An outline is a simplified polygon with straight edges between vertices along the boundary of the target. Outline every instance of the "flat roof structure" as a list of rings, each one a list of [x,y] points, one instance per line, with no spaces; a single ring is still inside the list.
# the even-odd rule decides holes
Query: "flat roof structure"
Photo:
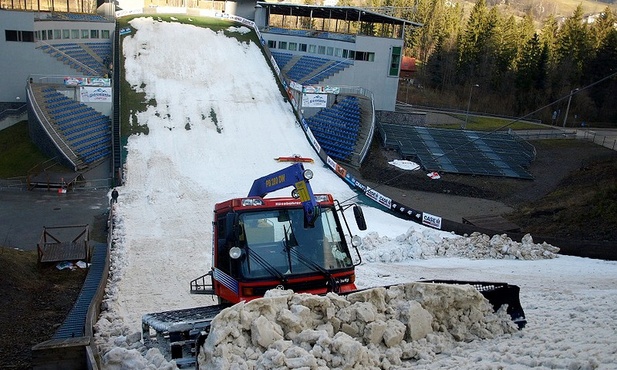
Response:
[[[454,130],[380,123],[380,132],[386,148],[397,150],[404,158],[417,160],[425,170],[430,171],[527,179],[534,179],[528,169],[531,161],[535,159],[535,148],[527,142],[507,132],[488,132],[465,130]]]
[[[267,9],[269,14],[285,15],[312,18],[341,20],[398,25],[410,25],[421,28],[422,24],[404,19],[390,16],[371,11],[366,9],[354,7],[321,6],[311,5],[305,5],[286,3],[257,2],[257,5]]]
[[[344,6],[324,6],[283,3],[257,2],[257,8],[261,8],[265,10],[265,15],[268,20],[273,16],[279,16],[284,19],[288,17],[293,17],[297,19],[307,19],[311,20],[320,19],[325,23],[326,20],[336,22],[336,29],[338,33],[339,23],[347,25],[347,32],[350,33],[350,25],[355,24],[361,24],[355,32],[361,34],[372,28],[370,25],[382,25],[380,37],[387,37],[400,39],[404,37],[406,26],[415,27],[421,27],[422,24],[404,19],[391,16],[379,13],[363,8]],[[308,22],[311,28],[314,27],[319,28],[319,25]]]

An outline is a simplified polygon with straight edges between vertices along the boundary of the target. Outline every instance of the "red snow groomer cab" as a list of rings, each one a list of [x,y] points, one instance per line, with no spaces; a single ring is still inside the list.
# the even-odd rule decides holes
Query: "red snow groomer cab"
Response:
[[[354,268],[362,261],[356,248],[359,238],[354,238],[345,218],[342,206],[329,194],[313,194],[309,182],[312,172],[299,163],[256,180],[247,197],[231,199],[214,205],[213,242],[212,294],[216,295],[222,303],[235,303],[262,297],[267,290],[276,288],[316,294],[331,292],[343,293],[356,290]],[[287,187],[293,187],[292,195],[288,197],[265,198],[266,194]],[[366,228],[361,211],[358,207],[353,210],[360,229]],[[353,256],[349,249],[354,249]]]

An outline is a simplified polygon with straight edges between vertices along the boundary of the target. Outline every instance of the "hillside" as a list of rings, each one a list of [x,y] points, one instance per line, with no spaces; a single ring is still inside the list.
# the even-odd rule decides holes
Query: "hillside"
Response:
[[[535,180],[528,180],[449,174],[443,174],[440,180],[430,180],[423,171],[407,172],[386,163],[397,154],[382,149],[375,144],[360,172],[363,177],[378,184],[385,184],[395,188],[462,196],[457,202],[470,202],[469,207],[474,207],[473,201],[463,197],[495,200],[513,208],[514,212],[503,216],[521,226],[523,231],[537,235],[597,241],[606,240],[617,240],[617,213],[615,209],[617,194],[617,152],[586,141],[576,140],[547,140],[531,142],[537,149],[537,158],[532,162],[530,170]],[[406,199],[397,199],[402,203],[407,204]]]

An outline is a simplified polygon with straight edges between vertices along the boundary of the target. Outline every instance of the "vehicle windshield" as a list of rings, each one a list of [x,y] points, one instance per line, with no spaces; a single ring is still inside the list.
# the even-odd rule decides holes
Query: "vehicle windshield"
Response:
[[[289,209],[273,211],[262,211],[240,214],[240,223],[243,227],[243,233],[241,239],[245,240],[247,257],[242,262],[242,276],[252,278],[271,277],[274,271],[267,271],[275,268],[279,275],[288,276],[292,274],[304,274],[323,270],[330,271],[353,266],[353,262],[345,243],[341,239],[333,210],[329,208],[323,208],[313,228],[304,226],[304,213],[302,209]]]

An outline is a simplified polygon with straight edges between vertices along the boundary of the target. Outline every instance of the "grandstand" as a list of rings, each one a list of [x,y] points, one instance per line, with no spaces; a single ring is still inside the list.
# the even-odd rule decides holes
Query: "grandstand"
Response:
[[[58,90],[60,86],[53,84],[33,84],[30,89],[33,100],[29,122],[30,131],[39,135],[30,133],[33,141],[52,157],[57,157],[60,162],[76,171],[84,170],[89,166],[95,164],[108,157],[111,153],[111,121],[109,117],[86,105],[64,95],[71,90],[62,86],[64,94]],[[46,141],[53,140],[53,146]]]
[[[307,119],[308,124],[321,146],[329,156],[335,159],[350,162],[350,158],[359,139],[361,123],[360,108],[357,96],[348,96],[343,99],[329,108],[324,108],[317,114]]]
[[[316,86],[345,86],[345,88],[316,92],[327,97],[327,107],[298,107],[299,120],[308,119],[309,127],[328,154],[353,166],[359,166],[367,152],[373,135],[375,109],[394,109],[398,83],[398,71],[406,27],[418,27],[415,23],[352,7],[322,7],[294,5],[295,28],[288,22],[280,22],[290,8],[284,4],[244,1],[224,10],[254,20],[273,63],[278,66],[282,85],[300,87],[286,91],[296,101],[302,101],[304,94],[314,92]],[[0,10],[1,29],[14,36],[15,43],[0,43],[0,59],[10,70],[0,75],[0,83],[7,88],[0,92],[0,102],[11,102],[21,95],[32,105],[28,110],[33,139],[44,152],[75,170],[83,170],[96,165],[117,150],[111,130],[120,123],[111,119],[114,114],[112,86],[103,86],[112,98],[106,100],[82,101],[83,90],[93,86],[83,82],[95,78],[113,78],[113,37],[116,31],[112,11],[84,10],[88,4],[66,4],[66,10],[52,3],[53,11],[38,3],[27,5],[31,11]],[[72,80],[80,80],[78,86],[69,86],[61,82],[50,83],[49,76],[67,76]],[[340,108],[352,101],[355,105],[353,121]],[[19,66],[11,62],[13,53],[17,53],[27,62]],[[139,11],[154,13],[158,10],[145,7]],[[219,11],[221,3],[213,4],[211,8]],[[43,136],[53,143],[43,143]],[[122,165],[114,160],[114,166],[118,168]],[[308,30],[301,26],[312,23]],[[322,22],[306,22],[311,18]],[[334,104],[337,95],[342,101]],[[384,72],[389,78],[384,81]]]
[[[13,11],[5,9],[0,10],[0,31],[6,35],[5,40],[0,40],[0,60],[5,68],[0,75],[0,101],[7,102],[18,100],[26,103],[28,112],[28,123],[31,139],[46,154],[73,171],[83,171],[99,164],[111,155],[111,107],[112,87],[108,78],[111,73],[113,52],[112,44],[115,27],[115,19],[99,14],[65,12],[32,8],[39,11]],[[33,172],[30,177],[38,177]]]
[[[112,52],[110,43],[66,43],[51,45],[43,42],[38,48],[63,63],[68,65],[77,72],[94,75],[107,75],[109,71],[108,68]]]

